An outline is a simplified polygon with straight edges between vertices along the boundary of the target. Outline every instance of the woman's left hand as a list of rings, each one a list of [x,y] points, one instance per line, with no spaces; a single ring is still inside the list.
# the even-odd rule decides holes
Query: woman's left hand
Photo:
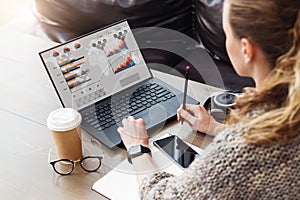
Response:
[[[135,120],[136,119],[132,116],[129,116],[129,117],[122,120],[123,127],[119,127],[118,130],[118,131],[127,150],[132,146],[141,145],[148,147],[148,143],[149,143],[148,139],[148,135],[146,130],[146,126],[144,121],[143,119],[139,119]]]

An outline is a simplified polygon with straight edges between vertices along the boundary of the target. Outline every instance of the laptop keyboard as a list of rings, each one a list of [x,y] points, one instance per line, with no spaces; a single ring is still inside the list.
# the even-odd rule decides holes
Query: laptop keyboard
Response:
[[[167,101],[176,95],[156,83],[150,83],[142,86],[136,89],[132,94],[128,93],[124,94],[124,95],[117,98],[112,97],[110,102],[106,104],[96,107],[96,110],[91,111],[83,115],[84,120],[95,128],[99,130],[103,130],[121,122],[124,118],[130,115],[135,115],[158,103]]]

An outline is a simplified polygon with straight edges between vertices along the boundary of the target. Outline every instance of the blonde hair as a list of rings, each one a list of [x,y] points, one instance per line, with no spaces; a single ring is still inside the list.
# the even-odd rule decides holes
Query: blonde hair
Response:
[[[229,18],[230,24],[235,35],[239,38],[245,37],[257,44],[262,50],[274,68],[265,81],[265,85],[258,89],[249,88],[245,89],[245,96],[238,100],[234,110],[232,110],[226,124],[234,125],[240,122],[248,131],[245,136],[248,143],[267,144],[284,143],[300,134],[300,1],[286,0],[285,1],[279,0],[266,1],[256,0],[227,0],[230,4]],[[263,111],[257,112],[254,116],[255,111]]]

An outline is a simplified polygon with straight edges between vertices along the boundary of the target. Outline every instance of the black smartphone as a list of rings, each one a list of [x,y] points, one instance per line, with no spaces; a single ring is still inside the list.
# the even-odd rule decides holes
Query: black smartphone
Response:
[[[187,168],[198,156],[199,158],[199,154],[195,151],[187,144],[177,136],[173,135],[162,139],[159,139],[153,142],[154,145],[161,150],[170,158],[177,163],[180,167],[185,168]]]

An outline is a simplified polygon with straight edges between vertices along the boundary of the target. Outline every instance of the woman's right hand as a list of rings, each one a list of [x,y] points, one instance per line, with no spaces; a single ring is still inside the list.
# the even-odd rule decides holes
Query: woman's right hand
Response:
[[[216,121],[215,120],[207,111],[203,106],[199,105],[186,104],[185,108],[184,110],[181,106],[177,111],[177,120],[179,121],[183,118],[190,126],[193,130],[208,134],[209,135],[215,136],[218,132],[219,128],[222,128],[223,126],[222,124]]]

